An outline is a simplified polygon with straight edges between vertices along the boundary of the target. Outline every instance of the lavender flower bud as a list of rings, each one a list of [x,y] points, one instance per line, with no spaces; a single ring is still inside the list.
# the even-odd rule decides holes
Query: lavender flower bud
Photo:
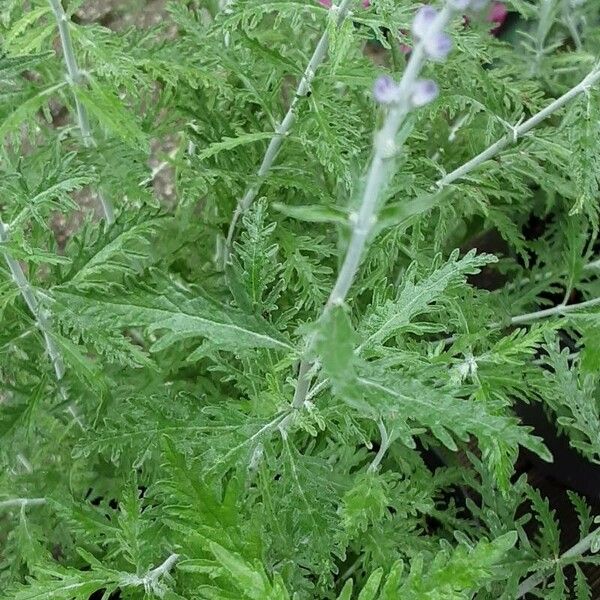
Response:
[[[374,100],[381,104],[389,104],[397,101],[399,87],[390,76],[383,75],[383,76],[378,77],[374,84],[373,91]]]
[[[445,33],[439,31],[424,38],[423,42],[427,55],[434,60],[442,61],[446,58],[452,48],[452,39]]]
[[[413,35],[417,38],[422,38],[426,37],[437,17],[438,13],[436,9],[428,5],[425,5],[417,11],[412,24],[412,29]]]
[[[432,80],[417,80],[412,88],[411,99],[413,106],[420,107],[432,102],[438,96],[439,90],[437,84]]]

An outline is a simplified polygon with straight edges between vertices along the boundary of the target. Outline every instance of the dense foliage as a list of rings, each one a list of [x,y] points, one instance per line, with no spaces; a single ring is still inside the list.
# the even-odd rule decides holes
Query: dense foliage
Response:
[[[38,0],[2,0],[0,72],[0,242],[4,259],[0,268],[0,597],[4,599],[245,599],[434,600],[592,597],[581,563],[594,563],[600,540],[584,498],[572,493],[581,543],[561,557],[561,531],[548,502],[516,468],[520,451],[552,461],[544,441],[517,417],[519,404],[538,404],[574,449],[591,462],[600,461],[600,290],[598,250],[600,150],[600,4],[593,0],[509,0],[510,20],[500,37],[491,36],[483,2],[451,0],[431,24],[412,0],[343,1],[338,7],[307,0],[179,0],[168,4],[168,18],[149,28],[110,29],[78,17],[81,1]],[[161,194],[154,180],[167,172],[173,193]]]

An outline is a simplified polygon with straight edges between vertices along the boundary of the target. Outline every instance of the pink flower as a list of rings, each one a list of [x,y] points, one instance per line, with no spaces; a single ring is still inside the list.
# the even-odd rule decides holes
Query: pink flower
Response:
[[[500,28],[505,21],[508,15],[508,11],[505,5],[502,2],[494,1],[491,6],[489,12],[487,16],[487,21],[495,24],[491,31],[493,33],[497,33]]]
[[[323,6],[329,9],[332,5],[332,0],[318,0],[319,3]],[[364,8],[368,8],[371,4],[371,0],[363,0],[362,4]]]
[[[496,35],[504,23],[508,15],[508,10],[503,2],[495,0],[491,3],[487,0],[471,0],[471,8],[477,12],[487,9],[486,17],[486,21],[495,25],[490,30],[491,35]],[[464,23],[468,24],[470,20],[467,16]]]

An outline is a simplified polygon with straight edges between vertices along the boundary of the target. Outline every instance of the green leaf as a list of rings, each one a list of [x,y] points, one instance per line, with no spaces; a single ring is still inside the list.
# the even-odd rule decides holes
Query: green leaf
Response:
[[[311,205],[297,206],[286,205],[279,203],[274,203],[274,208],[286,216],[300,221],[316,223],[334,223],[348,227],[348,213],[344,210],[340,208],[332,206]]]
[[[342,590],[337,598],[337,600],[351,600],[353,589],[353,579],[348,579]]]
[[[519,445],[531,450],[547,460],[552,458],[540,437],[529,435],[530,428],[522,426],[512,417],[491,414],[481,403],[454,397],[451,393],[424,385],[417,380],[411,380],[395,374],[379,372],[363,367],[367,374],[357,377],[363,392],[365,400],[375,414],[406,415],[407,419],[427,428],[443,443],[452,448],[455,444],[449,440],[449,435],[466,442],[472,434],[478,439],[485,457],[496,474],[500,486],[506,490],[511,483],[505,473],[510,473],[516,459]]]
[[[405,600],[419,600],[430,597],[441,597],[456,598],[471,597],[473,590],[479,589],[494,579],[495,572],[508,551],[515,544],[517,537],[516,532],[512,531],[490,542],[482,540],[472,547],[468,547],[462,544],[455,548],[443,547],[425,567],[422,556],[413,559],[410,570],[396,596]]]
[[[32,580],[27,584],[11,591],[5,595],[0,596],[4,600],[88,600],[91,595],[104,588],[111,591],[115,590],[117,586],[95,572],[87,573],[70,569],[59,572],[53,569],[44,572],[44,577],[36,580]]]
[[[52,51],[16,56],[8,56],[0,57],[0,80],[5,80],[16,76],[20,74],[24,71],[33,68],[47,60],[50,56],[54,56]]]
[[[419,279],[416,274],[416,264],[406,272],[396,298],[374,308],[361,325],[359,333],[364,339],[360,346],[361,350],[381,344],[407,327],[415,317],[431,309],[430,305],[440,299],[449,287],[465,284],[467,275],[478,273],[482,267],[497,260],[495,256],[487,254],[477,255],[474,249],[459,259],[457,250],[453,252],[446,263],[436,267],[429,275]]]
[[[356,335],[344,306],[334,306],[325,312],[318,324],[315,339],[315,349],[321,362],[323,373],[330,378],[335,392],[342,397],[350,398],[354,394],[356,378],[356,368],[357,358],[355,354]]]
[[[58,346],[62,355],[69,367],[70,372],[74,373],[84,384],[94,390],[101,395],[107,391],[107,384],[100,365],[84,353],[83,349],[64,337],[59,335],[54,335],[54,339]]]
[[[260,317],[248,315],[225,306],[210,298],[201,296],[198,290],[195,297],[175,285],[163,283],[158,293],[150,289],[140,289],[130,294],[105,296],[70,293],[55,290],[56,299],[86,318],[104,320],[109,328],[146,327],[150,333],[165,332],[151,347],[152,352],[162,351],[181,341],[204,337],[216,343],[220,349],[235,351],[245,348],[270,348],[289,352],[294,350],[292,344],[266,321]]]
[[[49,99],[53,95],[67,85],[65,81],[37,92],[26,100],[18,103],[16,108],[0,123],[0,141],[4,140],[7,134],[11,132],[16,132],[19,126],[26,121],[31,119],[35,114]]]
[[[435,193],[422,195],[413,200],[408,201],[404,200],[398,203],[391,203],[384,207],[379,214],[375,230],[380,231],[386,228],[399,225],[406,224],[410,219],[431,209],[441,203],[445,196],[449,194],[449,190],[445,190]]]
[[[381,520],[385,514],[390,501],[384,482],[377,473],[367,472],[357,478],[352,488],[346,492],[343,498],[343,507],[341,512],[346,528],[350,531],[367,531],[369,527]]]
[[[380,600],[396,600],[404,568],[404,563],[401,561],[397,561],[392,567],[381,592]]]
[[[47,36],[50,26],[40,27],[33,27],[40,19],[50,12],[50,5],[42,5],[35,7],[31,7],[30,10],[25,11],[20,18],[12,23],[10,28],[3,35],[5,43],[15,51],[21,53],[28,54],[31,48],[37,48],[42,45],[44,40]]]
[[[214,541],[210,541],[209,546],[211,551],[217,560],[227,571],[239,589],[243,591],[244,595],[255,600],[263,600],[268,597],[269,584],[264,573],[259,572],[237,554],[232,553],[225,548]]]
[[[213,143],[199,152],[198,157],[201,161],[215,156],[221,152],[227,150],[231,150],[241,146],[263,140],[270,139],[275,135],[273,132],[258,132],[243,134],[237,137],[224,137],[222,141]]]
[[[88,87],[78,85],[74,89],[78,98],[88,110],[100,123],[104,127],[114,135],[121,138],[125,142],[135,148],[145,152],[149,151],[149,140],[138,124],[137,120],[133,114],[125,108],[121,99],[110,89],[99,83],[95,80],[91,79]]]
[[[365,585],[358,596],[358,600],[374,600],[376,596],[383,574],[383,568],[380,568],[371,573]]]

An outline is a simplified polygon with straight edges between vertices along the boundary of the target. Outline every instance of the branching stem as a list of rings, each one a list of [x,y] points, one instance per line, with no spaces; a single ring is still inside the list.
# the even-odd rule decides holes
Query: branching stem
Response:
[[[173,553],[159,566],[149,571],[144,578],[144,580],[149,582],[156,581],[160,577],[170,571],[178,560],[179,556],[178,554]]]
[[[61,0],[48,0],[57,22],[65,64],[67,69],[68,81],[73,91],[77,120],[84,144],[88,148],[93,147],[95,143],[93,137],[88,114],[86,109],[80,100],[76,92],[76,86],[81,85],[84,78],[83,74],[79,67],[74,50],[69,27],[70,24],[69,19],[63,8]],[[114,210],[112,204],[109,199],[104,196],[102,192],[98,189],[98,194],[105,219],[108,225],[114,223]]]
[[[13,280],[36,322],[38,328],[42,334],[47,353],[53,366],[57,381],[61,381],[65,372],[64,363],[59,350],[52,336],[50,325],[43,308],[40,304],[33,289],[20,264],[5,248],[1,248],[7,265],[9,269]],[[0,217],[0,244],[7,244],[9,235],[8,229]]]
[[[348,250],[333,290],[325,308],[325,312],[333,305],[344,301],[357,270],[374,214],[376,200],[371,197],[373,189],[368,183],[385,183],[382,173],[385,162],[376,152],[370,168],[360,213],[357,218]],[[600,81],[600,66],[596,65],[579,83],[539,112],[519,125],[512,127],[510,132],[468,162],[438,180],[434,187],[441,189],[463,177],[519,139],[555,112]],[[518,324],[597,305],[600,298],[578,304],[558,306],[548,309],[517,316],[511,319],[511,324]],[[292,407],[298,409],[303,406],[309,392],[312,364],[306,359],[301,362]],[[423,59],[418,55],[419,45],[413,51],[405,72],[405,77],[415,65],[414,61]],[[311,393],[312,398],[327,384],[323,380]],[[287,425],[290,419],[286,419],[280,426]]]
[[[516,142],[548,117],[564,106],[580,94],[587,91],[600,80],[600,65],[596,65],[592,70],[582,81],[546,107],[525,121],[511,128],[508,133],[475,157],[441,178],[436,182],[435,187],[441,189],[462,178],[488,160],[494,157],[507,147]]]
[[[557,563],[563,562],[569,559],[580,556],[589,550],[595,539],[599,537],[600,529],[596,529],[583,538],[573,546],[556,559]],[[543,571],[532,574],[519,585],[515,599],[520,599],[544,581],[547,576],[547,571]]]
[[[243,213],[249,208],[259,192],[262,182],[270,170],[285,138],[295,123],[297,105],[301,98],[305,97],[309,91],[317,70],[326,58],[329,42],[329,34],[326,30],[321,37],[307,66],[301,78],[291,103],[286,114],[276,129],[276,134],[272,137],[256,176],[256,182],[252,183],[236,206],[229,228],[225,244],[224,253],[225,262],[228,262],[237,224]],[[340,27],[349,13],[351,5],[356,0],[343,0],[337,8],[337,26]]]
[[[351,239],[340,270],[324,310],[325,314],[333,307],[344,303],[357,272],[367,240],[375,222],[378,199],[385,188],[392,171],[392,160],[399,152],[396,142],[398,132],[411,109],[410,94],[425,62],[426,56],[423,44],[420,40],[413,50],[399,85],[398,100],[389,110],[382,127],[375,137],[373,155],[368,171],[359,210],[354,219]],[[291,408],[299,409],[304,405],[311,381],[312,362],[305,356],[300,365],[296,388]],[[443,29],[450,19],[453,10],[446,4],[438,15],[432,28],[439,31]],[[307,344],[309,353],[313,341],[311,337]]]
[[[177,562],[179,558],[178,554],[173,553],[159,566],[148,571],[144,576],[132,575],[126,576],[121,582],[122,587],[132,587],[143,586],[147,593],[154,593],[162,597],[163,590],[159,581],[161,577],[169,573]]]

